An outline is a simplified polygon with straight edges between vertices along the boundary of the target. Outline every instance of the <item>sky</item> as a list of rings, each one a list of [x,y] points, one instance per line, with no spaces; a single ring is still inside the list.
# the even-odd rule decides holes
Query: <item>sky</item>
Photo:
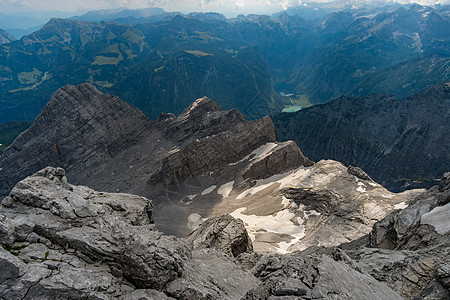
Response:
[[[0,12],[5,13],[42,10],[80,12],[97,9],[103,9],[123,7],[134,8],[159,7],[163,8],[167,11],[179,11],[183,12],[204,11],[213,11],[220,12],[229,17],[235,16],[239,14],[244,14],[255,13],[259,14],[266,13],[271,13],[283,10],[291,6],[296,6],[304,4],[306,0],[204,0],[63,0],[0,0]],[[400,3],[415,2],[426,5],[441,3],[449,4],[450,0],[396,0]],[[369,1],[371,0],[339,0],[337,1],[356,2]],[[317,2],[326,2],[331,0],[314,0]]]

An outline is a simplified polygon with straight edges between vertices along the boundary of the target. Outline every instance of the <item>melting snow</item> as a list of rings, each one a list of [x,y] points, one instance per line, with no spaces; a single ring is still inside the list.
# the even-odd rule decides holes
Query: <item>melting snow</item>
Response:
[[[218,190],[218,194],[222,195],[223,199],[224,198],[228,197],[233,188],[234,182],[235,181],[232,181],[222,185]]]
[[[394,209],[403,209],[407,207],[408,207],[408,206],[405,201],[400,203],[399,203],[395,205],[394,204]]]
[[[308,217],[314,215],[319,216],[320,214],[320,213],[314,210],[310,210],[308,211],[304,211],[305,216],[305,220],[306,219],[310,218]]]
[[[203,191],[202,191],[201,195],[205,195],[211,193],[216,187],[216,185],[212,185],[212,186],[208,188]]]
[[[281,203],[283,206],[283,208],[287,208],[290,204],[290,200],[284,196],[282,196],[282,203]]]
[[[280,187],[277,189],[281,189],[290,184],[295,180],[302,178],[309,174],[309,169],[301,167],[299,169],[282,174],[275,175],[271,177],[266,179],[258,180],[255,186],[244,191],[236,197],[237,200],[241,199],[249,195],[255,194],[260,191],[264,190],[274,183],[279,183]],[[314,174],[310,181],[318,181],[324,184],[333,178],[334,174]]]
[[[427,224],[433,226],[438,234],[444,235],[450,232],[450,203],[445,204],[447,205],[436,207],[428,213],[422,215],[421,220],[421,224]]]
[[[263,157],[268,154],[271,150],[277,146],[277,144],[275,143],[269,142],[271,143],[265,143],[267,144],[261,146],[245,157],[239,161],[234,163],[229,164],[231,165],[235,165],[246,160],[250,160],[251,161],[261,157]],[[251,156],[251,160],[250,158]]]
[[[263,190],[267,188],[275,182],[271,182],[266,184],[261,185],[257,185],[243,192],[236,197],[237,200],[239,200],[249,195],[255,194],[258,192]]]
[[[356,190],[361,193],[365,193],[366,191],[366,189],[361,186],[358,186],[358,188]]]
[[[188,218],[188,222],[187,224],[189,228],[189,229],[194,230],[203,222],[209,218],[202,218],[202,216],[200,214],[196,213],[191,213]]]
[[[288,253],[287,249],[305,236],[305,227],[302,225],[296,225],[291,221],[296,215],[287,209],[280,211],[274,216],[272,215],[266,216],[248,215],[241,213],[247,209],[244,207],[236,210],[229,215],[241,219],[245,224],[250,237],[253,242],[258,231],[263,230],[274,233],[290,235],[294,238],[289,243],[283,242],[278,243],[279,248],[278,253]]]

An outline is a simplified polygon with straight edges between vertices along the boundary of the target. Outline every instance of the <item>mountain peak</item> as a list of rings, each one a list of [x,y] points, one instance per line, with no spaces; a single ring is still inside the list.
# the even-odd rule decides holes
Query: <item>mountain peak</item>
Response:
[[[12,174],[14,169],[21,169],[23,174],[29,174],[49,165],[66,168],[69,172],[79,167],[74,164],[75,159],[86,168],[97,165],[114,156],[124,147],[135,144],[147,131],[151,127],[152,123],[143,113],[133,106],[112,95],[102,93],[88,82],[77,86],[67,85],[57,90],[43,110],[35,120],[31,127],[21,134],[0,158],[0,181],[4,183],[0,190],[0,194],[15,181],[22,179],[18,173]]]
[[[193,102],[182,114],[191,114],[195,113],[199,111],[212,112],[217,111],[221,111],[222,107],[217,103],[213,101],[207,97],[202,97]]]

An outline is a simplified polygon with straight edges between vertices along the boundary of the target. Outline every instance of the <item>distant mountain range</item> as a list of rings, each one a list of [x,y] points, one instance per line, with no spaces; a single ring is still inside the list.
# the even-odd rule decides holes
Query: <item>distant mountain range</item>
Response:
[[[374,180],[393,190],[400,190],[413,187],[428,187],[435,184],[434,180],[442,175],[450,164],[450,139],[449,135],[450,113],[450,81],[431,87],[405,99],[398,99],[394,96],[382,95],[372,95],[362,98],[341,97],[323,105],[319,105],[291,114],[282,114],[273,118],[280,140],[294,140],[301,148],[303,153],[313,160],[332,159],[363,168]]]
[[[156,7],[141,9],[133,9],[121,8],[113,9],[93,10],[79,16],[72,17],[71,19],[83,21],[98,22],[102,21],[119,19],[124,18],[143,18],[155,15],[159,15],[165,13],[164,9]]]
[[[297,14],[283,13],[275,17],[251,15],[230,19],[216,13],[194,13],[187,15],[164,12],[158,9],[145,10],[95,11],[76,18],[97,21],[93,22],[59,19],[53,19],[41,29],[19,40],[0,47],[0,117],[1,121],[33,120],[57,88],[63,85],[90,82],[103,91],[117,94],[126,101],[135,105],[151,118],[156,118],[161,111],[179,113],[192,99],[204,96],[211,96],[226,109],[238,108],[250,119],[280,111],[284,108],[323,103],[340,96],[364,96],[374,92],[406,97],[424,88],[449,79],[450,49],[449,16],[445,7],[426,7],[417,5],[391,6],[347,10],[330,13],[320,19],[306,20]]]

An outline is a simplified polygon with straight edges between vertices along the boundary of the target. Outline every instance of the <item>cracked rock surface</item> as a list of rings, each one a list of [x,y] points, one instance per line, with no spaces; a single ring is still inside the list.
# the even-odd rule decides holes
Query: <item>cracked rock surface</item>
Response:
[[[206,294],[225,299],[236,298],[255,286],[260,281],[221,252],[202,253],[194,251],[181,239],[164,235],[155,229],[152,219],[152,202],[143,197],[126,194],[101,193],[86,187],[70,185],[66,180],[64,169],[48,167],[19,182],[4,200],[0,210],[0,283],[0,299],[122,299],[169,299],[168,293],[180,298],[189,291],[196,295]],[[219,280],[215,274],[221,273],[216,269],[227,270],[227,277],[240,277],[239,281]],[[200,284],[210,280],[215,292],[204,292],[204,287]],[[205,259],[211,267],[200,267]]]

